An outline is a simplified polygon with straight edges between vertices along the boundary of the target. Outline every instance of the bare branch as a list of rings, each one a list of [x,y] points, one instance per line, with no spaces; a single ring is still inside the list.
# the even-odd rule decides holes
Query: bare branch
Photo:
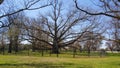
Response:
[[[25,4],[25,7],[21,9],[19,9],[11,13],[7,13],[7,14],[0,15],[0,19],[1,18],[15,14],[26,10],[34,10],[46,7],[51,5],[51,3],[49,4],[44,5],[37,7],[32,8],[32,6],[33,6],[40,1],[42,0],[36,0],[38,1],[31,0],[31,2],[30,0],[26,6]]]
[[[104,12],[94,13],[93,13],[86,10],[81,9],[78,5],[77,0],[74,0],[75,5],[77,9],[90,15],[103,15],[107,16],[118,19],[119,20],[120,20],[120,16],[119,16],[114,15],[107,13],[111,11]],[[120,12],[120,11],[114,11],[116,12]],[[112,11],[113,13],[115,12],[113,11]],[[109,9],[110,9],[110,8],[109,7]]]

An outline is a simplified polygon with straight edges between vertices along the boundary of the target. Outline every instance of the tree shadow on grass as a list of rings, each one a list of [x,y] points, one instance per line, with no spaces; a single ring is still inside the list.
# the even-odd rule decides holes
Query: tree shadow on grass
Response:
[[[0,66],[7,66],[12,67],[12,66],[20,68],[18,67],[25,67],[23,66],[30,68],[28,67],[37,68],[65,68],[63,66],[57,65],[53,66],[53,65],[39,64],[28,64],[24,63],[26,64],[0,64]]]
[[[15,63],[14,64],[12,63],[6,63],[4,64],[0,64],[0,68],[2,65],[2,67],[6,67],[6,66],[11,68],[12,67],[19,68],[23,67],[30,68],[68,68],[72,66],[77,66],[75,64],[71,63],[63,63],[59,64],[45,63],[35,63],[37,64],[33,63],[29,64],[31,63],[17,63],[19,64]],[[82,65],[80,65],[76,68],[93,68],[88,66]]]
[[[12,64],[13,63],[9,64],[11,63],[7,63],[3,64],[0,64],[0,68],[1,66],[5,67],[3,66],[14,67],[12,66],[20,68],[18,67],[24,67],[24,66],[28,68],[30,67],[33,68],[65,68],[65,66],[60,64],[54,64],[50,63],[52,64],[45,63],[41,63],[37,64],[33,63],[32,64],[26,63]]]

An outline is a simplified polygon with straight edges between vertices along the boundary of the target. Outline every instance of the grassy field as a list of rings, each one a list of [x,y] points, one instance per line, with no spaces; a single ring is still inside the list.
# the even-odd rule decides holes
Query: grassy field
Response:
[[[79,56],[75,58],[71,58],[73,57],[71,55],[63,54],[65,55],[60,55],[58,58],[54,55],[50,56],[52,57],[46,56],[43,57],[39,56],[30,56],[14,55],[0,55],[0,68],[120,68],[120,56],[108,56],[100,58],[99,56],[93,56],[89,57],[85,56]]]

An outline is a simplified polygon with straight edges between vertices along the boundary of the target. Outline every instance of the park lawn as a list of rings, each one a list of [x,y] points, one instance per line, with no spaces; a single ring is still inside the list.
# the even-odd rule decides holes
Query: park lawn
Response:
[[[99,58],[101,57],[91,57],[83,56],[74,58],[70,57],[59,56],[58,58],[54,56],[49,57],[49,56],[44,57],[38,56],[28,56],[12,55],[0,55],[0,68],[120,68],[120,57],[118,56],[110,56]]]

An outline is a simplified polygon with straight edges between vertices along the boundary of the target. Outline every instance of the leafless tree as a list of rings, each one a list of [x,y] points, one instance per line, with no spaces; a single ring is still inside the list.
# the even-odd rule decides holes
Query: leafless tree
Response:
[[[15,51],[16,52],[18,52],[18,46],[20,42],[20,37],[21,31],[23,20],[23,15],[24,17],[23,13],[17,13],[19,14],[15,14],[7,17],[5,21],[6,22],[7,22],[12,24],[8,27],[8,34],[9,44],[9,48],[8,52],[11,53],[13,48]]]
[[[90,55],[91,50],[92,51],[96,51],[100,48],[101,44],[101,43],[104,38],[103,34],[104,34],[106,30],[106,26],[105,28],[103,23],[102,25],[102,22],[99,20],[97,19],[100,18],[98,19],[102,18],[100,16],[96,17],[91,17],[89,20],[90,23],[92,23],[92,27],[88,29],[90,30],[86,32],[85,32],[83,36],[81,36],[83,37],[78,40],[81,44],[82,42],[83,47],[83,50],[87,50],[88,54],[89,57]]]
[[[77,55],[77,50],[80,50],[81,48],[80,42],[78,41],[74,42],[71,46],[68,46],[73,49],[73,58],[75,58],[76,53]]]
[[[40,15],[39,18],[40,22],[38,23],[43,23],[42,24],[44,27],[44,29],[40,30],[42,29],[36,28],[36,29],[41,31],[48,35],[48,39],[49,38],[53,41],[48,41],[50,42],[40,39],[39,38],[34,36],[34,38],[35,38],[40,41],[42,41],[46,43],[52,47],[52,53],[56,53],[57,54],[59,53],[59,49],[63,47],[68,46],[71,44],[72,44],[83,36],[85,32],[90,30],[91,29],[95,27],[96,26],[92,23],[89,23],[87,24],[83,22],[86,21],[89,16],[88,16],[84,13],[81,12],[81,13],[76,10],[77,9],[66,11],[68,13],[64,13],[64,10],[62,9],[63,7],[62,8],[62,3],[56,0],[52,6],[52,11],[49,11],[48,15]],[[40,24],[36,24],[38,25]],[[32,35],[31,37],[33,37]]]
[[[52,6],[52,13],[49,14],[48,17],[42,17],[45,22],[44,21],[45,28],[46,26],[50,37],[52,38],[52,43],[51,41],[52,45],[51,43],[52,48],[52,52],[55,53],[59,53],[59,48],[66,46],[68,46],[70,44],[74,43],[76,41],[77,37],[78,37],[82,36],[80,35],[81,36],[77,35],[81,32],[78,32],[78,34],[76,33],[76,36],[73,32],[69,31],[80,22],[80,21],[85,19],[86,17],[84,14],[83,17],[81,13],[81,15],[75,10],[70,12],[69,15],[68,14],[66,18],[65,15],[62,15],[62,3],[57,3],[57,1],[55,1],[55,2]],[[72,36],[72,34],[74,34],[74,38],[76,39],[70,41],[66,41]],[[78,13],[78,17],[77,15]]]
[[[101,42],[103,39],[101,35],[102,34],[90,32],[87,32],[85,36],[83,37],[88,39],[84,41],[84,49],[87,50],[88,56],[90,56],[91,51],[96,51],[100,46]]]
[[[113,44],[112,46],[113,42],[111,41],[112,42],[108,41],[110,42],[106,42],[106,45],[109,50],[113,53]]]
[[[41,52],[42,57],[44,53],[44,50],[49,49],[48,44],[44,43],[46,42],[40,41],[43,40],[47,42],[48,42],[48,35],[43,32],[42,29],[44,28],[41,23],[41,20],[33,18],[28,18],[26,19],[27,21],[23,24],[23,28],[25,31],[25,32],[21,34],[26,37],[22,38],[24,39],[31,43],[32,47],[31,47],[33,52],[37,51]]]
[[[117,50],[119,51],[120,49],[120,36],[119,38],[120,34],[120,21],[116,19],[112,19],[111,23],[110,21],[111,24],[109,25],[113,26],[110,28],[114,29],[112,31],[112,38],[113,36],[112,40],[114,45],[113,44],[114,48],[112,49]]]
[[[1,50],[4,56],[5,48],[5,43],[6,45],[5,40],[5,32],[3,32],[0,37],[1,37],[0,40],[0,52]]]

